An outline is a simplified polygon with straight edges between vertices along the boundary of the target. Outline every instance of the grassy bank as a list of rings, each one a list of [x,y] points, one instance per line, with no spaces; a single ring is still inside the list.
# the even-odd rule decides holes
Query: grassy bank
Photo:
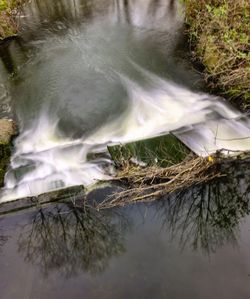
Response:
[[[28,2],[25,0],[0,0],[0,39],[2,39],[15,35],[18,31],[18,27],[19,29],[17,18],[16,18],[20,7],[24,2]]]
[[[250,109],[250,25],[249,21],[250,17],[250,0],[184,0],[186,7],[186,22],[188,25],[188,33],[190,37],[191,44],[193,51],[194,58],[200,60],[205,68],[206,78],[209,84],[209,86],[227,96],[238,103],[244,109]]]

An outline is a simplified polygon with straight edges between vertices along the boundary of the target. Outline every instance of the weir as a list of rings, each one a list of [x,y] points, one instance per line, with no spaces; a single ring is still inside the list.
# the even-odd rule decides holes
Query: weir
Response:
[[[171,133],[198,155],[207,156],[219,150],[228,153],[250,150],[250,122],[249,118],[227,104],[225,100],[203,92],[199,75],[192,69],[185,57],[185,45],[183,45],[183,8],[175,1],[75,1],[40,1],[36,0],[25,8],[22,19],[24,30],[21,38],[10,43],[8,50],[10,63],[3,63],[1,69],[11,73],[11,77],[2,76],[11,96],[8,105],[15,115],[20,133],[14,142],[14,148],[9,169],[5,177],[5,186],[1,192],[1,202],[36,195],[58,189],[78,185],[90,186],[99,180],[109,180],[116,172],[107,150],[107,146],[129,143]]]

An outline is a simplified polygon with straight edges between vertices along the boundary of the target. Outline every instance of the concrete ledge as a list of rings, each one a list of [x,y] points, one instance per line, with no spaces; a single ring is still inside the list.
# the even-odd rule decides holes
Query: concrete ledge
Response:
[[[0,204],[0,218],[2,215],[14,213],[20,211],[29,209],[35,207],[43,206],[47,204],[50,204],[54,202],[65,201],[70,201],[74,202],[76,201],[83,200],[85,197],[85,191],[83,186],[74,186],[76,187],[72,187],[64,189],[58,190],[43,194],[40,195],[35,197],[23,198],[12,201],[1,203]]]

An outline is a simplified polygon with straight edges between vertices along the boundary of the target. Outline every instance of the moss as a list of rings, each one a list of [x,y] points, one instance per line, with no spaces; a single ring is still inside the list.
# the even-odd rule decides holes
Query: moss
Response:
[[[27,2],[27,0],[0,0],[0,39],[3,39],[17,34],[19,27],[18,21],[16,17],[18,13],[19,9],[24,2]]]
[[[193,49],[194,57],[199,59],[205,67],[206,76],[207,80],[214,89],[219,90],[233,100],[241,100],[244,109],[250,109],[250,28],[249,24],[250,12],[250,2],[247,0],[184,0],[186,7],[186,22],[188,25],[188,32]]]
[[[13,121],[5,119],[0,119],[0,187],[2,187],[3,186],[4,178],[5,173],[7,168],[10,161],[11,149],[11,138],[14,134],[15,136],[16,130],[15,125]]]

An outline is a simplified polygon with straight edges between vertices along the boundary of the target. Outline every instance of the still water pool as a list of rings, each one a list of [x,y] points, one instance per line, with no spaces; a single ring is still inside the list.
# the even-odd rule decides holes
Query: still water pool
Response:
[[[82,203],[73,201],[73,195],[60,204],[54,204],[24,212],[16,212],[12,215],[0,215],[0,262],[1,270],[0,279],[1,299],[56,298],[108,298],[112,299],[127,298],[165,298],[178,299],[182,298],[199,299],[247,299],[250,295],[250,230],[249,201],[250,169],[248,160],[227,173],[229,175],[219,182],[191,189],[153,203],[135,205],[122,208],[97,211],[90,206],[79,207]],[[89,201],[102,201],[114,188],[94,190],[88,197]]]

